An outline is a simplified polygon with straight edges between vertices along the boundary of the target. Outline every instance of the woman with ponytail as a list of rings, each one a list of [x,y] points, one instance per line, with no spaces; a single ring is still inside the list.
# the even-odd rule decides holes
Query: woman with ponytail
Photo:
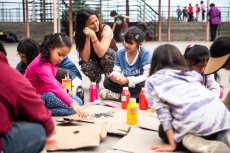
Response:
[[[41,95],[41,98],[44,102],[45,106],[51,111],[52,115],[59,116],[70,115],[76,113],[81,117],[86,117],[87,115],[84,109],[79,105],[83,105],[81,99],[74,95],[72,95],[71,90],[65,87],[56,80],[55,77],[57,70],[57,66],[71,50],[71,43],[69,39],[63,34],[59,33],[51,34],[46,35],[41,45],[40,49],[40,53],[30,64],[26,69],[25,76],[31,83],[35,87],[37,94]]]
[[[143,47],[141,47],[146,36],[145,31],[146,33],[147,27],[145,23],[139,23],[137,26],[129,28],[126,34],[125,35],[124,48],[118,51],[117,54],[113,70],[113,72],[107,76],[109,77],[104,80],[104,86],[106,89],[101,90],[99,94],[100,97],[104,99],[116,100],[120,100],[120,95],[123,89],[123,87],[129,87],[129,91],[131,95],[132,98],[136,98],[138,102],[140,91],[141,93],[141,88],[144,87],[144,83],[147,78],[148,78],[149,74],[151,57],[152,57],[150,51]]]

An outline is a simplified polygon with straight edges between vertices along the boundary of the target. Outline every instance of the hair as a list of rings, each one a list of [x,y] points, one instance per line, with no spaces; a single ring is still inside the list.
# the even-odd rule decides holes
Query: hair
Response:
[[[5,49],[1,41],[0,42],[0,51],[7,56],[6,50]]]
[[[21,40],[18,45],[17,47],[17,51],[21,53],[24,53],[26,56],[26,63],[22,62],[21,63],[21,73],[24,74],[26,69],[27,69],[27,66],[39,55],[40,45],[38,42],[30,38],[26,38],[22,40]]]
[[[47,34],[43,40],[43,41],[40,48],[41,58],[41,60],[39,62],[40,65],[40,62],[49,62],[51,57],[50,51],[55,48],[66,47],[72,48],[71,47],[72,45],[69,39],[65,34],[61,33],[57,33],[53,34],[54,33],[51,33]]]
[[[211,2],[210,7],[215,7],[215,5],[216,4],[212,3]]]
[[[180,7],[179,4],[178,7]]]
[[[205,2],[201,1],[201,5],[202,4]]]
[[[190,71],[191,69],[188,65],[183,56],[177,47],[173,45],[167,44],[163,45],[161,45],[154,50],[152,57],[151,64],[150,75],[151,75],[157,72],[157,71],[165,68],[169,68],[177,70],[181,70],[182,74],[183,73],[187,71]]]
[[[112,12],[111,10],[110,16],[112,17],[118,14],[117,13],[114,9]]]
[[[198,6],[198,4],[195,5]]]
[[[85,42],[85,38],[86,40],[85,33],[84,35],[83,31],[85,27],[85,24],[88,19],[91,15],[96,15],[97,19],[98,18],[98,14],[93,10],[92,10],[89,8],[84,8],[82,9],[77,12],[76,19],[76,29],[75,40],[76,48],[79,53],[79,55],[81,54],[84,48]],[[99,21],[99,30],[96,34],[96,35],[100,42],[101,38],[101,34],[103,29],[103,23]],[[93,49],[92,43],[91,45],[91,49]]]
[[[130,27],[127,32],[126,32],[124,37],[125,41],[126,42],[132,44],[132,40],[133,41],[137,43],[137,48],[139,48],[139,44],[145,40],[146,35],[147,25],[144,23],[140,22],[139,24],[138,22],[138,25],[134,27]]]
[[[201,64],[201,68],[206,65],[203,64],[209,60],[210,54],[210,50],[205,46],[201,45],[197,45],[193,47],[189,48],[190,44],[186,49],[184,55],[184,57],[190,67],[198,65],[200,62]],[[202,72],[201,76],[202,75],[204,79],[204,84],[206,87],[207,83],[207,76],[205,76]],[[220,79],[218,74],[214,72],[215,80],[219,80]]]
[[[184,8],[186,8],[185,6]]]
[[[188,4],[191,5],[191,3]]]

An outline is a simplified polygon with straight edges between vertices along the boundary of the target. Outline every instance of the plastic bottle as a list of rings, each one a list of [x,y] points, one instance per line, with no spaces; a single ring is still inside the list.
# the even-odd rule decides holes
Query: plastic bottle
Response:
[[[82,100],[82,105],[84,105],[84,91],[82,87],[83,86],[78,86],[77,90],[76,95],[77,96]]]
[[[72,90],[72,82],[69,76],[69,72],[67,69],[67,73],[64,80],[63,78],[62,81],[62,85],[65,85],[63,86],[67,87]]]
[[[93,102],[94,100],[98,100],[98,89],[96,85],[96,82],[92,82],[90,87],[89,90],[89,96],[90,102]]]
[[[147,100],[145,96],[145,88],[142,88],[142,91],[140,92],[139,99],[139,109],[146,110],[148,110],[148,104]]]
[[[130,98],[130,93],[128,89],[128,87],[123,87],[123,92],[121,93],[121,97],[122,109],[127,109],[127,106],[129,102]]]
[[[138,107],[136,101],[136,99],[134,98],[130,98],[130,101],[127,106],[127,124],[137,124],[137,111]]]

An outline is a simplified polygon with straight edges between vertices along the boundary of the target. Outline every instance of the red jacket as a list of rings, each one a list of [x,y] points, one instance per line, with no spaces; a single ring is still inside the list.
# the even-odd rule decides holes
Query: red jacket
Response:
[[[51,134],[54,130],[54,123],[51,117],[50,111],[44,106],[44,102],[41,99],[39,95],[37,95],[35,89],[26,78],[22,75],[16,70],[9,65],[5,55],[0,51],[0,71],[1,75],[0,80],[0,135],[3,135],[7,133],[11,127],[14,121],[19,120],[23,120],[33,122],[37,122],[41,124],[44,128],[47,136]],[[3,145],[0,137],[0,153],[3,149]]]
[[[191,6],[192,7],[188,7],[188,12],[191,13],[193,12],[193,7]]]

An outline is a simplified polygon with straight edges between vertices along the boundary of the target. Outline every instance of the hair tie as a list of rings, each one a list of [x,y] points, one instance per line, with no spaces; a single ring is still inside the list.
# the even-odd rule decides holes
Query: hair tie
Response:
[[[187,48],[191,48],[199,44],[195,43],[193,44],[192,44]]]
[[[136,35],[135,38],[138,39],[139,37],[139,35]]]

